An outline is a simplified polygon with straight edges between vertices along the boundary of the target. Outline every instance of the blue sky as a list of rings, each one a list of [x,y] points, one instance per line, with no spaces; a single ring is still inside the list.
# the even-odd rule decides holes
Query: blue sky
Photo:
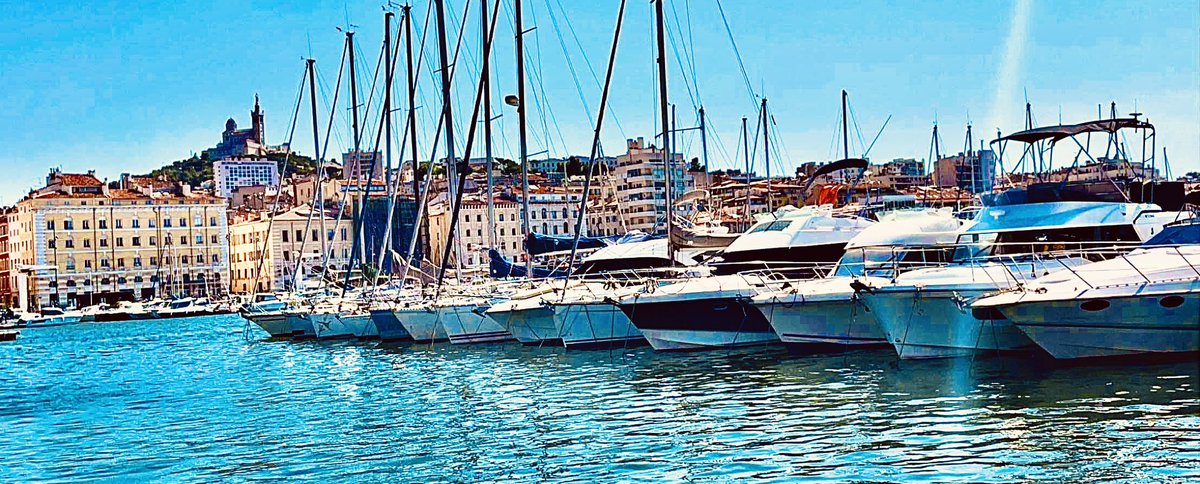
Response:
[[[727,0],[722,3],[754,93],[768,97],[782,147],[772,161],[774,173],[806,161],[841,157],[833,151],[841,88],[848,89],[862,142],[856,133],[852,154],[860,154],[890,114],[890,121],[869,154],[874,161],[928,156],[930,126],[938,120],[948,150],[960,150],[967,120],[988,137],[1022,128],[1023,101],[1027,94],[1039,125],[1081,121],[1095,116],[1096,104],[1116,101],[1120,112],[1143,111],[1159,129],[1159,144],[1168,148],[1174,173],[1200,169],[1200,1],[1111,2],[893,2],[796,2]],[[95,170],[111,180],[123,172],[141,173],[216,144],[228,116],[245,127],[255,92],[267,112],[268,143],[285,142],[305,57],[314,56],[327,96],[335,80],[343,39],[335,26],[357,25],[361,70],[371,73],[378,53],[382,27],[381,3],[313,0],[286,2],[171,1],[3,2],[0,6],[0,147],[0,203],[13,203],[27,190],[40,185],[50,166],[72,171]],[[526,37],[535,105],[531,110],[531,151],[586,153],[600,90],[588,67],[602,77],[616,11],[616,1],[526,0],[526,23],[537,28]],[[713,168],[733,167],[741,116],[757,116],[714,0],[670,1],[667,14],[675,40],[669,48],[671,100],[679,104],[679,125],[694,124],[694,96],[705,105],[713,130],[709,154]],[[656,122],[652,56],[652,10],[647,1],[630,1],[603,139],[609,155],[623,151],[623,138],[654,135]],[[455,83],[456,115],[465,126],[478,67],[478,1],[472,1],[460,74]],[[514,90],[511,6],[508,0],[502,7],[494,59],[496,99]],[[426,155],[438,93],[429,69],[421,75],[421,149]],[[497,155],[510,157],[516,146],[515,114],[498,101]],[[311,133],[303,120],[294,144],[301,152],[312,153]],[[340,113],[333,144],[347,146],[349,127]],[[679,141],[689,156],[699,156],[699,142],[690,134]],[[464,2],[452,0],[449,7],[454,38]],[[423,33],[427,2],[413,5],[419,34]],[[676,61],[692,59],[685,75]],[[435,57],[431,36],[426,52]]]

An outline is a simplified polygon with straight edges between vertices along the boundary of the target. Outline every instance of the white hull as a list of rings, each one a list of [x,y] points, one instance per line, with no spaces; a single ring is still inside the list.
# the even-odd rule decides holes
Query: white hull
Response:
[[[437,308],[444,331],[452,344],[462,344],[510,341],[514,338],[504,327],[484,314],[479,306],[471,304],[444,306]]]
[[[680,330],[657,330],[643,329],[642,333],[646,339],[655,350],[662,351],[706,350],[721,348],[730,348],[748,346],[759,346],[779,342],[778,337],[772,332],[765,333],[759,332],[739,332]]]
[[[319,313],[310,316],[317,339],[338,339],[364,337],[368,334],[370,323],[369,314],[346,315],[331,313]]]
[[[439,313],[432,308],[423,308],[400,309],[394,310],[395,315],[415,342],[428,342],[443,341],[448,338],[444,327],[439,320]]]
[[[554,321],[554,313],[553,309],[544,305],[534,307],[508,311],[487,313],[501,324],[521,343],[531,345],[537,344],[556,343],[561,339]]]
[[[61,316],[46,316],[38,317],[23,321],[24,325],[30,328],[41,327],[48,327],[80,323],[82,319],[82,315],[63,315]]]
[[[782,342],[793,345],[831,345],[856,346],[887,345],[887,340],[876,315],[847,293],[844,299],[808,300],[802,301],[795,297],[785,297],[761,303],[756,300],[755,304],[768,320]]]
[[[610,345],[619,346],[630,343],[639,343],[645,340],[642,334],[619,308],[613,304],[605,302],[583,302],[579,303],[553,304],[554,322],[565,348]]]
[[[908,290],[902,289],[860,293],[861,299],[876,316],[885,335],[902,359],[923,359],[965,357],[978,353],[993,354],[997,352],[1024,351],[1033,348],[1033,342],[1006,319],[979,320],[973,316],[969,301],[985,293],[994,293],[997,289],[942,291]]]
[[[1111,304],[1101,312],[1086,312],[1080,309],[1080,300],[1032,302],[997,309],[1011,319],[1020,330],[1056,359],[1069,359],[1163,353],[1183,353],[1200,351],[1200,293],[1182,294],[1183,304],[1172,308],[1163,307],[1160,303],[1166,294],[1104,299]]]
[[[288,321],[288,317],[285,313],[276,312],[274,313],[254,313],[244,316],[268,333],[272,337],[288,337],[292,336],[292,329]]]
[[[295,338],[312,338],[316,335],[313,323],[308,314],[300,313],[292,313],[287,315],[287,322],[290,329],[291,336]]]

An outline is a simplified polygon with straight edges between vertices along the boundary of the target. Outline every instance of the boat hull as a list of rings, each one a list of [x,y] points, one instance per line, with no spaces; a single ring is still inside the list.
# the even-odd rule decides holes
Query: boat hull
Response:
[[[779,339],[762,313],[742,297],[715,297],[700,299],[684,299],[658,302],[632,301],[619,303],[619,307],[655,350],[663,351],[693,350],[738,347],[776,343]]]
[[[386,342],[393,341],[411,340],[412,338],[391,309],[377,309],[370,312],[371,319],[378,333],[379,339]]]
[[[321,313],[310,315],[314,330],[314,336],[320,340],[356,338],[364,334],[369,323],[369,315],[344,315],[333,313]]]
[[[244,313],[243,317],[254,323],[269,334],[273,338],[283,338],[292,336],[292,329],[288,321],[288,315],[277,312],[275,313]]]
[[[556,344],[562,342],[554,321],[554,312],[551,307],[544,305],[508,311],[487,313],[501,324],[516,339],[523,344],[530,345]]]
[[[287,314],[287,322],[290,329],[291,336],[296,339],[306,339],[315,337],[316,333],[310,315],[299,313]]]
[[[511,341],[515,339],[513,335],[500,324],[483,313],[484,307],[472,304],[464,304],[462,305],[443,306],[436,309],[440,312],[439,317],[449,341],[453,344],[485,343]]]
[[[896,290],[885,289],[860,293],[859,297],[876,316],[886,337],[902,359],[930,359],[963,357],[977,354],[993,354],[1001,352],[1024,352],[1035,348],[1034,343],[1005,318],[976,319],[968,301],[997,289],[924,290],[909,288]]]
[[[415,342],[435,342],[444,341],[448,339],[445,329],[439,320],[439,313],[432,308],[417,308],[413,309],[400,309],[394,310],[394,314]]]
[[[20,322],[23,326],[31,328],[42,327],[47,327],[67,325],[79,323],[82,319],[81,315],[68,316],[64,315],[65,316],[43,317],[37,318],[26,321]]]
[[[1140,354],[1162,354],[1200,352],[1200,292],[1178,296],[1184,301],[1180,305],[1168,308],[1163,306],[1164,295],[1137,296],[1103,299],[1110,304],[1103,311],[1089,312],[1080,309],[1081,300],[1038,301],[998,307],[999,312],[1013,321],[1015,326],[1055,359],[1073,359],[1124,356]]]
[[[876,316],[848,293],[845,298],[820,300],[802,300],[798,297],[787,297],[754,304],[767,318],[782,342],[793,347],[823,347],[832,346],[855,347],[888,346],[888,342]]]
[[[614,304],[606,302],[582,302],[576,303],[553,304],[555,326],[564,346],[569,349],[621,347],[645,343],[645,338],[624,312]]]

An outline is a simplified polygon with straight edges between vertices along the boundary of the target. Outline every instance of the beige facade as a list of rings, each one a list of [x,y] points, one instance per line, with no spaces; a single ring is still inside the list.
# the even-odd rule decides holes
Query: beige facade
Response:
[[[9,223],[9,255],[15,274],[12,284],[22,303],[30,305],[87,305],[100,302],[180,295],[220,295],[225,293],[228,259],[225,201],[219,198],[182,192],[172,194],[142,188],[111,190],[91,174],[79,175],[51,172],[47,187],[32,193],[16,205]]]
[[[665,190],[665,174],[662,150],[651,146],[647,147],[642,138],[628,141],[628,152],[617,157],[613,173],[617,186],[616,190],[629,230],[640,230],[646,232],[653,232],[660,217],[666,213]],[[676,154],[671,157],[673,196],[677,197],[693,189],[695,180],[685,174],[685,164],[681,155]]]
[[[460,210],[460,222],[457,228],[464,256],[463,267],[486,267],[488,263],[487,249],[491,247],[489,230],[495,227],[496,249],[503,255],[512,260],[523,260],[522,203],[496,200],[494,207],[495,223],[489,223],[487,203],[479,200],[464,201]],[[558,235],[570,235],[575,233],[576,220],[578,216],[578,202],[537,200],[531,197],[530,210],[531,231],[541,234]],[[430,260],[435,264],[440,264],[449,234],[449,215],[446,203],[436,203],[431,205],[429,212]]]
[[[255,292],[267,292],[275,290],[274,279],[271,275],[274,266],[273,251],[269,250],[270,244],[267,220],[255,217],[252,219],[233,223],[229,226],[230,278],[230,292],[237,294],[249,294]]]

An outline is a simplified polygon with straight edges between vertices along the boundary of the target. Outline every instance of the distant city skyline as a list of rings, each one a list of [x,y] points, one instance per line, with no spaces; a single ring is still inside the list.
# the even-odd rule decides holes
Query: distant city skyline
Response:
[[[1021,129],[1026,97],[1039,125],[1085,121],[1116,101],[1119,115],[1140,111],[1158,127],[1158,146],[1168,148],[1173,176],[1200,169],[1200,0],[1130,4],[1115,1],[1034,3],[872,2],[848,5],[697,1],[668,2],[670,88],[681,128],[695,124],[694,108],[703,105],[709,117],[711,169],[741,168],[744,161],[736,157],[742,115],[748,117],[754,137],[758,95],[767,97],[780,145],[772,151],[772,174],[791,174],[799,163],[841,157],[836,136],[840,89],[849,90],[853,117],[852,153],[859,156],[891,115],[869,154],[879,164],[894,158],[928,158],[931,124],[940,123],[946,152],[961,151],[966,123],[973,122],[978,140]],[[0,204],[13,204],[30,189],[41,186],[50,167],[79,173],[95,168],[99,177],[115,180],[122,172],[143,173],[218,145],[228,117],[245,127],[256,93],[261,97],[270,146],[287,142],[305,56],[317,58],[322,97],[331,96],[344,37],[334,27],[355,25],[362,89],[368,88],[381,41],[382,14],[379,3],[309,0],[266,7],[234,2],[185,1],[154,5],[111,1],[8,5],[0,24],[0,41],[7,47],[0,57],[0,122],[0,161],[8,172],[0,181]],[[526,36],[530,107],[530,152],[556,156],[587,153],[618,2],[547,2],[526,3],[525,24],[538,28]],[[658,129],[653,86],[651,6],[629,2],[603,138],[608,156],[624,152],[624,138],[653,138]],[[494,56],[493,108],[497,121],[496,156],[515,157],[516,114],[499,100],[514,91],[511,1],[500,8]],[[479,63],[479,2],[472,2],[455,87],[455,119],[466,125]],[[426,40],[418,105],[421,157],[429,157],[439,93],[435,81],[436,35]],[[311,129],[305,104],[291,145],[304,154],[313,154]],[[328,150],[335,158],[350,148],[349,127],[341,112]],[[448,2],[450,38],[457,37],[464,2]],[[695,131],[680,135],[679,148],[689,158],[700,155]],[[434,32],[426,25],[427,1],[413,6],[417,35]],[[723,21],[735,39],[746,72],[743,76]],[[377,125],[373,115],[363,123],[369,131]],[[321,108],[322,131],[328,110]],[[764,171],[758,154],[755,171]]]

